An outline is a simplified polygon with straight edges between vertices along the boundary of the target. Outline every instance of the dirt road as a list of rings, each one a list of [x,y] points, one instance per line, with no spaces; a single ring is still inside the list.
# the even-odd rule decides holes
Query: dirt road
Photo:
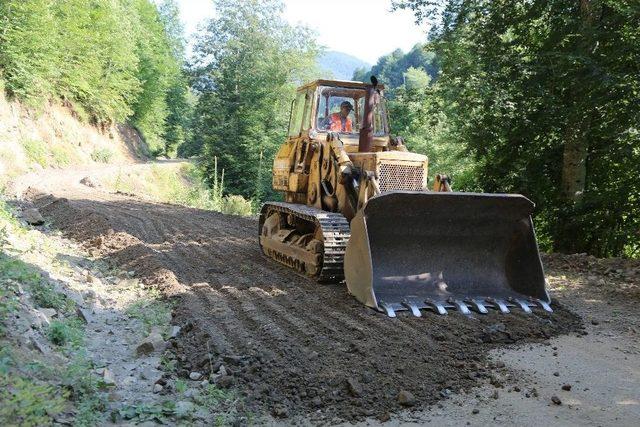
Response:
[[[32,189],[26,192],[48,219],[68,236],[84,243],[93,252],[136,274],[150,286],[156,286],[175,301],[174,320],[184,330],[172,355],[180,362],[177,375],[186,376],[192,371],[218,375],[219,386],[235,388],[244,398],[245,411],[260,416],[271,413],[274,422],[338,423],[344,421],[385,421],[391,417],[393,423],[436,421],[446,424],[501,422],[536,425],[544,418],[560,423],[605,424],[613,421],[623,425],[637,419],[640,395],[628,382],[639,381],[638,313],[632,308],[639,299],[640,264],[631,262],[580,266],[586,258],[547,257],[546,262],[553,291],[555,313],[515,314],[465,317],[461,315],[389,318],[357,304],[341,285],[319,285],[262,257],[257,244],[257,220],[153,202],[81,186],[74,175],[65,183],[63,178],[44,193]],[[609,410],[574,417],[574,407],[599,404]],[[560,390],[563,381],[573,384],[573,392]],[[552,404],[551,395],[559,395],[564,405]],[[582,330],[582,320],[574,312],[586,319],[587,331]],[[558,416],[558,407],[573,411]]]

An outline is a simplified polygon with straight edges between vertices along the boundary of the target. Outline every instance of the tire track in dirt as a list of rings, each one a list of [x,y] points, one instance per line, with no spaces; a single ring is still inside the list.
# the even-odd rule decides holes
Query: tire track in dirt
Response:
[[[164,204],[157,204],[119,195],[72,195],[66,203],[50,197],[33,197],[36,203],[58,228],[112,262],[132,268],[143,281],[158,288],[177,302],[173,320],[184,330],[175,349],[181,375],[187,376],[192,369],[208,374],[223,363],[248,410],[261,413],[284,408],[291,415],[299,415],[316,422],[355,420],[402,409],[395,398],[402,389],[415,394],[418,409],[442,398],[442,390],[467,390],[490,372],[485,356],[492,349],[505,344],[540,341],[553,335],[578,329],[580,324],[577,318],[557,305],[553,316],[543,313],[534,316],[493,314],[470,318],[454,313],[445,317],[426,312],[422,319],[403,314],[394,320],[361,306],[340,285],[319,285],[262,256],[257,243],[257,220]]]

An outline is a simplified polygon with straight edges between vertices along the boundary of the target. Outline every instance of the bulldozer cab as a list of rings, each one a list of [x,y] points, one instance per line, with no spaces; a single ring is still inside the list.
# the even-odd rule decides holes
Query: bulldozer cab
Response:
[[[346,138],[345,143],[358,143],[350,140],[357,137],[363,124],[364,106],[368,85],[364,83],[326,80],[317,80],[298,89],[297,95],[292,105],[289,136],[294,138],[300,136],[303,132],[312,130],[318,133],[337,132]],[[389,135],[388,121],[383,98],[383,86],[378,86],[379,94],[373,113],[373,137],[384,137]],[[350,106],[345,110],[344,105]]]

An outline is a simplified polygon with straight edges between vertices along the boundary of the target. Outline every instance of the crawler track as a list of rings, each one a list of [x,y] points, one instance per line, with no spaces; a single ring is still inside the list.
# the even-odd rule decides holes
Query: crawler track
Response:
[[[350,234],[349,225],[345,217],[338,213],[331,213],[303,205],[286,203],[271,202],[264,205],[259,219],[259,229],[261,229],[265,219],[274,211],[284,214],[291,214],[309,222],[322,230],[323,241],[324,245],[322,257],[322,268],[314,279],[324,283],[339,283],[344,279],[343,262],[346,247]],[[278,254],[273,259],[299,271],[296,267],[299,263],[292,262],[285,254]]]

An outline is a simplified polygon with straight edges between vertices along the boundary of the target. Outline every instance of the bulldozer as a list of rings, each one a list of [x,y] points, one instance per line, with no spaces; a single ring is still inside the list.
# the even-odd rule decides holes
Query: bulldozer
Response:
[[[531,314],[533,309],[552,311],[531,217],[535,205],[523,195],[455,192],[451,188],[449,176],[436,174],[430,189],[427,156],[409,152],[402,137],[390,135],[383,86],[372,76],[371,84],[351,81],[317,80],[299,87],[291,106],[288,135],[273,161],[273,189],[282,192],[284,201],[263,203],[259,221],[259,244],[264,255],[322,283],[345,282],[349,293],[362,303],[392,317],[405,310],[418,317],[428,310],[444,316],[452,309],[467,315],[495,310],[506,314],[515,308]]]

